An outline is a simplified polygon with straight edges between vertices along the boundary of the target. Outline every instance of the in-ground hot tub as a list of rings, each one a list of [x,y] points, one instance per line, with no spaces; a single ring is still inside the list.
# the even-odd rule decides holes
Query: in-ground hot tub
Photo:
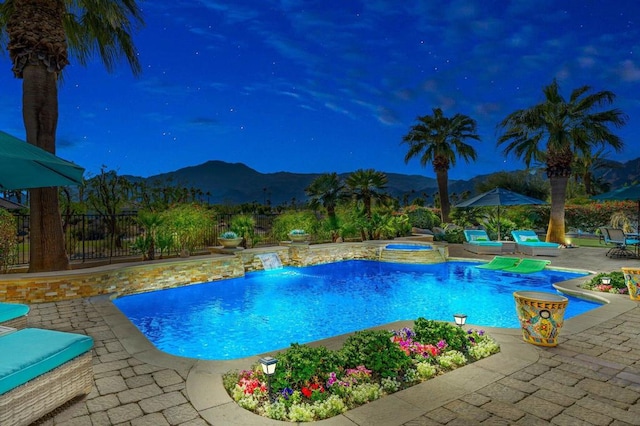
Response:
[[[396,243],[392,244],[387,244],[384,248],[387,250],[405,250],[409,251],[416,250],[420,251],[423,250],[433,250],[433,247],[429,245],[424,244],[426,245],[410,244],[405,243],[403,244]]]
[[[441,252],[431,244],[425,243],[390,243],[380,248],[380,255],[379,260],[388,262],[409,263],[435,263],[444,262],[445,259]]]

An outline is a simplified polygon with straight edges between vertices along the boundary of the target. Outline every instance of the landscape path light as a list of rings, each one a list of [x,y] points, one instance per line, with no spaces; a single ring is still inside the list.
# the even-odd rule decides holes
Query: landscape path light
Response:
[[[601,283],[604,285],[609,285],[611,281],[611,278],[609,277],[602,277],[601,279]]]
[[[272,357],[269,356],[258,359],[262,367],[263,372],[267,377],[268,395],[270,402],[274,402],[274,398],[272,396],[271,382],[271,378],[276,371],[277,359]]]
[[[459,313],[452,316],[454,316],[455,324],[460,327],[464,326],[466,322],[467,316],[468,315]]]

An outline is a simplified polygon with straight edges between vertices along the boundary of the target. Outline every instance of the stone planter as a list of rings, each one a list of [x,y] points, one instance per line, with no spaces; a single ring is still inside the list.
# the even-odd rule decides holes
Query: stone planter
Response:
[[[237,238],[218,238],[219,243],[224,247],[222,248],[236,248],[242,243],[243,239],[243,238],[239,237]]]
[[[557,294],[532,291],[517,291],[513,293],[516,304],[516,308],[522,331],[524,341],[535,345],[551,347],[557,346],[557,338],[564,321],[564,313],[569,300],[565,297]]]
[[[640,268],[630,268],[624,267],[621,268],[624,275],[625,283],[627,287],[630,299],[636,301],[640,301]]]

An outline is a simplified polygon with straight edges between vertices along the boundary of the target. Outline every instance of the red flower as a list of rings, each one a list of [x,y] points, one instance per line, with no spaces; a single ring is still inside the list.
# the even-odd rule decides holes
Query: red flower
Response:
[[[302,393],[305,397],[310,398],[311,398],[312,392],[313,391],[306,387],[303,387],[301,390]]]

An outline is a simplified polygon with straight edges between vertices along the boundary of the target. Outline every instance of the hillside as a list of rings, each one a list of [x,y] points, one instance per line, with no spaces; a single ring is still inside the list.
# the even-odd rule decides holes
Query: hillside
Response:
[[[129,176],[135,180],[144,180],[150,182],[169,182],[199,189],[205,193],[211,204],[235,204],[255,202],[263,203],[268,200],[275,206],[294,201],[298,203],[308,200],[304,190],[320,173],[305,174],[284,172],[270,173],[261,173],[241,163],[231,163],[215,160],[211,160],[199,165],[179,169],[175,171],[143,178]],[[411,175],[388,173],[388,191],[391,195],[400,199],[407,193],[411,198],[428,196],[432,197],[437,190],[437,184],[435,178],[418,175]],[[601,170],[597,175],[615,187],[640,181],[640,158],[623,163],[610,162],[605,170]],[[450,180],[449,185],[450,194],[468,191],[474,193],[476,183],[485,179],[489,175],[481,175],[469,180]],[[340,174],[342,178],[346,177],[349,173]],[[424,173],[432,174],[430,170]]]

